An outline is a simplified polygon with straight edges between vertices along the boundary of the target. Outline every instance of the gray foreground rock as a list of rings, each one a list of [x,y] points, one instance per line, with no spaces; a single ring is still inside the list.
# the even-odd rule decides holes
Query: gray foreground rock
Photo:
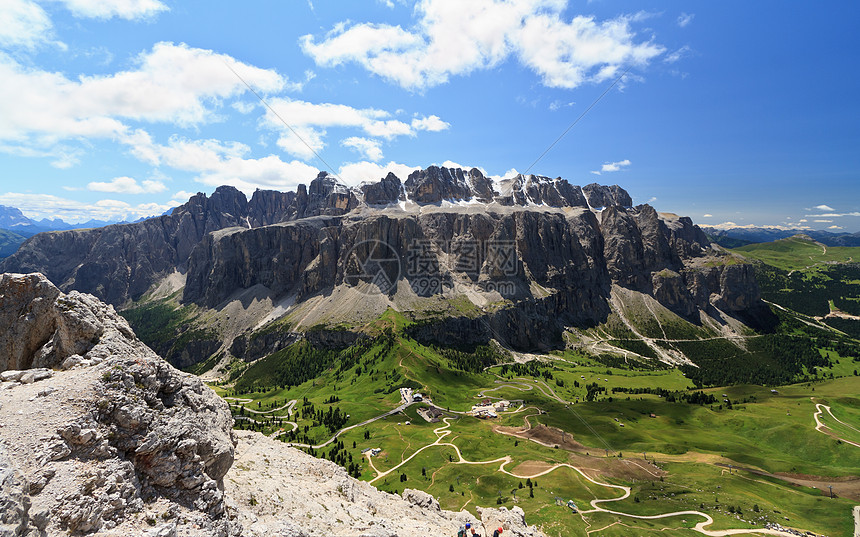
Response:
[[[64,296],[40,274],[21,275],[3,274],[0,278],[0,328],[5,368],[37,365],[66,366],[69,370],[26,369],[0,374],[7,388],[0,393],[0,535],[65,535],[97,532],[101,535],[142,535],[158,522],[172,523],[182,535],[241,536],[241,527],[227,516],[222,480],[234,460],[232,418],[226,403],[194,376],[179,372],[138,341],[124,319],[94,297],[74,292]]]
[[[236,462],[225,478],[225,492],[235,505],[247,537],[323,537],[333,535],[377,537],[455,536],[458,528],[469,522],[478,526],[480,535],[492,534],[493,529],[503,525],[506,534],[515,537],[543,537],[543,533],[527,524],[522,510],[518,507],[511,509],[477,508],[480,519],[469,513],[442,510],[437,500],[425,492],[409,489],[403,491],[402,496],[380,491],[370,484],[351,478],[343,468],[327,460],[315,458],[285,444],[251,431],[235,431],[238,439]]]

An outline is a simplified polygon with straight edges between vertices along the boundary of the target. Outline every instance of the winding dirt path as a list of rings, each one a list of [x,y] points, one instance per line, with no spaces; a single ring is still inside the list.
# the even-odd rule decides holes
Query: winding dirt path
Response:
[[[851,429],[860,433],[860,430],[838,419],[833,414],[830,406],[819,403],[816,403],[816,411],[813,415],[816,425],[815,429],[822,433],[835,438],[845,443],[858,447],[860,447],[860,443],[858,443],[842,438],[837,435],[823,423],[821,422],[820,418],[823,413],[827,412],[833,420]]]
[[[560,468],[569,468],[578,473],[586,480],[596,485],[618,490],[623,493],[616,498],[595,499],[590,502],[592,509],[579,512],[585,514],[600,512],[642,520],[655,520],[686,515],[703,517],[704,521],[697,524],[692,529],[708,537],[724,537],[732,535],[749,534],[757,534],[774,535],[786,537],[797,537],[792,533],[776,530],[759,528],[719,530],[710,530],[704,529],[715,522],[711,516],[703,512],[691,510],[678,511],[653,515],[638,515],[616,511],[605,508],[600,505],[624,500],[630,496],[632,490],[628,487],[601,482],[592,478],[579,468],[567,463],[558,463],[542,471],[529,475],[519,475],[508,470],[504,467],[514,461],[508,456],[486,461],[469,461],[464,459],[458,447],[451,443],[442,441],[450,434],[451,418],[443,418],[444,426],[438,428],[433,431],[437,436],[436,441],[420,448],[399,464],[384,472],[379,472],[375,467],[370,456],[366,454],[370,466],[378,475],[368,482],[373,483],[397,470],[423,451],[436,446],[451,446],[455,451],[459,460],[451,462],[456,464],[483,465],[501,463],[497,471],[511,476],[518,479],[532,479],[546,475]],[[855,519],[860,515],[855,509]]]
[[[290,446],[294,447],[298,447],[318,449],[327,446],[333,442],[343,433],[352,429],[367,425],[380,419],[382,419],[398,413],[414,403],[415,402],[411,402],[402,404],[395,408],[382,414],[364,421],[341,429],[334,433],[334,435],[326,441],[317,445],[311,445],[299,443],[289,443]]]
[[[244,406],[254,401],[252,399],[229,397],[223,397],[224,400],[229,401],[234,401],[246,411],[255,414],[267,414],[277,412],[288,408],[287,415],[291,414],[293,408],[297,402],[297,400],[291,400],[284,405],[278,408],[263,410],[256,410]]]

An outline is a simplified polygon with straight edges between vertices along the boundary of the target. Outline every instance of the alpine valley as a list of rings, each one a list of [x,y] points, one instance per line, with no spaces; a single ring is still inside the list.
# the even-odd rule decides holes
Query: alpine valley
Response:
[[[2,433],[0,535],[363,535],[453,535],[468,521],[490,536],[498,526],[514,536],[856,535],[860,524],[860,348],[857,311],[857,247],[827,247],[807,235],[729,249],[716,243],[688,218],[637,205],[620,186],[573,185],[564,179],[525,175],[493,180],[479,171],[431,166],[402,178],[390,173],[379,181],[349,188],[324,172],[292,193],[257,189],[249,199],[233,186],[198,194],[168,214],[134,223],[37,233],[0,263],[1,368],[0,415]],[[24,418],[52,407],[63,409],[32,428]]]

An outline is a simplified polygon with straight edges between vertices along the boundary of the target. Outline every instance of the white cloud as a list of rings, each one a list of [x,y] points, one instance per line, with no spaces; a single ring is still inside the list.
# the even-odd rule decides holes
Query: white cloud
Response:
[[[478,168],[485,176],[491,179],[498,185],[498,182],[504,179],[516,177],[520,172],[516,168],[512,168],[500,175],[491,175],[486,172],[483,168],[479,167]]]
[[[53,158],[56,167],[70,167],[80,160],[80,151],[69,147],[70,143],[85,144],[86,139],[110,139],[129,146],[137,157],[146,162],[155,163],[159,156],[149,153],[154,145],[145,130],[131,128],[129,120],[191,127],[221,119],[218,114],[225,100],[247,93],[247,87],[229,70],[228,65],[260,92],[271,93],[296,89],[297,85],[273,71],[242,63],[229,56],[185,45],[161,42],[136,57],[134,68],[107,75],[68,77],[60,72],[49,72],[24,66],[11,56],[0,53],[0,152]],[[450,126],[436,115],[414,117],[410,122],[401,121],[385,110],[371,108],[359,109],[332,103],[317,103],[281,98],[271,100],[271,105],[296,129],[303,142],[267,110],[260,123],[280,131],[279,146],[291,154],[307,160],[324,147],[327,127],[357,128],[368,138],[392,139],[399,136],[414,136],[421,131],[441,131]],[[256,105],[236,100],[230,106],[241,113],[251,113]],[[314,79],[314,72],[305,71],[305,82]]]
[[[818,223],[832,223],[833,221],[834,220],[826,219],[814,219],[813,222]]]
[[[702,215],[703,218],[709,218],[714,217],[712,216],[714,215],[710,214],[707,213]]]
[[[377,163],[364,161],[364,162],[349,163],[340,167],[338,175],[342,181],[348,185],[354,186],[368,181],[375,182],[383,178],[390,172],[394,173],[401,181],[405,181],[409,174],[416,170],[421,169],[417,166],[411,166],[394,162],[392,161],[387,164],[382,165]]]
[[[158,0],[54,0],[64,4],[76,17],[107,19],[116,17],[131,20],[136,20],[149,18],[169,9],[166,5]]]
[[[323,139],[325,132],[306,127],[294,127],[290,129],[283,128],[283,132],[276,142],[278,146],[286,152],[290,154],[306,160],[314,158],[325,146]]]
[[[45,42],[52,33],[53,27],[50,19],[46,12],[37,4],[28,0],[4,0],[0,9],[0,47],[16,47],[33,48],[37,45]]]
[[[616,76],[623,65],[643,65],[664,52],[664,48],[652,42],[635,42],[636,36],[629,24],[642,19],[634,14],[600,22],[589,16],[577,16],[568,22],[563,16],[567,2],[559,0],[420,0],[413,9],[417,19],[414,28],[370,23],[338,23],[321,41],[307,34],[300,39],[302,48],[318,65],[332,67],[355,61],[369,71],[410,90],[418,91],[447,82],[450,76],[467,74],[476,70],[492,68],[512,57],[538,74],[545,86],[572,89],[588,81],[599,82]]]
[[[810,214],[804,216],[809,217],[815,218],[816,217],[825,218],[846,217],[844,216],[855,217],[860,216],[860,212],[856,212],[836,213]]]
[[[252,112],[257,106],[253,103],[241,101],[237,101],[232,103],[231,107],[238,111],[239,113],[244,114],[248,114]]]
[[[608,173],[620,171],[625,168],[629,167],[631,165],[631,161],[628,159],[623,159],[625,160],[614,162],[604,163],[599,171],[590,172],[596,175],[601,175],[601,173]]]
[[[184,202],[196,194],[191,192],[185,191],[178,191],[172,196],[172,200],[180,201]]]
[[[552,111],[556,111],[562,108],[567,107],[575,106],[575,102],[571,101],[567,102],[559,100],[554,100],[549,104],[548,108]]]
[[[800,226],[792,225],[788,226],[782,225],[763,225],[749,224],[743,225],[728,221],[722,223],[708,226],[717,229],[721,229],[725,230],[730,229],[747,229],[764,228],[782,230],[794,230],[798,229],[803,230],[808,230],[813,229],[808,226]]]
[[[419,131],[424,130],[422,131],[438,132],[449,128],[450,124],[442,120],[437,115],[432,115],[428,117],[416,118],[412,120],[411,125],[415,130]]]
[[[105,221],[134,220],[144,217],[158,215],[169,209],[172,205],[163,205],[155,203],[148,203],[133,205],[121,201],[107,199],[98,201],[94,203],[86,203],[48,194],[40,194],[8,192],[0,195],[0,204],[17,207],[27,216],[34,219],[49,218],[53,219],[60,218],[70,223],[80,223],[93,219]]]
[[[280,91],[286,82],[278,73],[242,63],[228,56],[182,44],[158,43],[149,51],[138,55],[134,69],[108,75],[86,76],[71,80],[61,73],[38,70],[21,65],[10,56],[0,53],[0,117],[0,139],[38,148],[51,147],[61,140],[76,138],[119,138],[129,135],[128,128],[121,120],[128,119],[192,126],[217,119],[215,109],[219,108],[221,100],[247,91],[244,85],[224,64],[229,64],[252,85],[265,92]]]
[[[178,170],[186,171],[196,174],[195,181],[211,186],[231,185],[250,195],[257,188],[265,189],[292,190],[300,183],[306,183],[317,175],[317,169],[302,162],[296,161],[286,162],[274,155],[258,158],[245,158],[250,151],[250,147],[238,142],[224,142],[212,139],[204,140],[190,140],[177,136],[171,137],[166,145],[154,143],[147,133],[137,130],[135,136],[127,142],[133,145],[131,150],[134,155],[153,165],[165,165]]]
[[[814,207],[812,208],[818,210],[831,212],[835,211],[835,209],[825,204],[821,204]],[[809,210],[813,210],[811,209],[806,209]]]
[[[258,189],[294,190],[299,183],[306,183],[315,177],[319,170],[302,162],[296,161],[284,162],[275,154],[257,159],[245,159],[234,157],[225,158],[217,164],[201,170],[196,180],[209,186],[232,185],[248,194]]]
[[[450,125],[434,115],[427,117],[416,117],[409,124],[394,118],[388,111],[372,108],[357,109],[347,105],[330,103],[315,103],[299,100],[280,98],[268,102],[277,115],[268,109],[262,121],[264,125],[282,133],[276,144],[289,153],[304,159],[313,158],[313,151],[319,151],[325,147],[324,138],[327,133],[325,129],[336,127],[358,129],[368,136],[390,140],[399,136],[415,136],[418,131],[437,131],[447,129]],[[289,124],[292,130],[285,126],[281,118]]]
[[[145,180],[139,184],[134,178],[128,177],[117,177],[108,182],[90,182],[87,186],[88,190],[102,192],[131,194],[159,193],[168,189],[161,181],[151,180]]]
[[[474,166],[461,164],[450,160],[445,160],[440,164],[432,163],[435,165],[446,168],[469,170]],[[485,170],[479,168],[483,174],[487,175],[486,174]]]
[[[680,13],[682,14],[677,18],[677,23],[679,27],[683,28],[690,24],[695,16],[695,14]]]
[[[10,144],[6,144],[0,143],[0,153],[6,153],[12,155],[30,158],[49,158],[53,159],[49,165],[59,169],[67,169],[79,163],[82,151],[65,144],[59,144],[47,149],[36,148],[14,143]]]
[[[687,55],[691,54],[692,50],[688,45],[684,45],[678,49],[666,55],[663,61],[667,63],[674,63],[678,61]]]
[[[54,160],[49,164],[53,167],[60,169],[68,169],[80,163],[80,151],[76,150],[66,151],[60,150],[53,154]]]
[[[845,229],[841,226],[836,225],[832,225],[827,228],[829,229]]]
[[[804,223],[808,222],[808,220],[804,218],[805,219],[801,219],[798,221]]]
[[[375,162],[381,160],[383,156],[383,153],[379,141],[360,137],[350,137],[341,141],[341,144],[356,151],[365,158]]]

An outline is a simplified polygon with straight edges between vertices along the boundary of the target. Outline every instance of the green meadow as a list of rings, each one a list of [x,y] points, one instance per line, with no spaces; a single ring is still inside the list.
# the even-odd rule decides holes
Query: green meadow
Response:
[[[400,387],[410,387],[428,396],[444,413],[447,422],[427,423],[417,412],[428,403],[415,403],[397,414],[342,432],[335,443],[308,451],[353,467],[356,475],[381,489],[397,493],[415,487],[435,495],[444,509],[472,511],[479,506],[521,506],[530,524],[538,524],[550,535],[690,535],[703,516],[692,514],[648,520],[602,512],[574,513],[564,504],[569,500],[588,511],[592,500],[621,497],[621,490],[590,482],[563,463],[578,467],[601,483],[631,487],[629,499],[598,505],[637,516],[699,510],[715,519],[710,529],[760,528],[769,521],[834,537],[852,535],[851,507],[860,501],[860,487],[829,498],[825,492],[828,479],[844,481],[858,475],[860,449],[835,437],[858,442],[860,423],[860,382],[853,357],[840,355],[825,337],[818,351],[828,364],[798,374],[798,382],[780,386],[739,385],[698,388],[678,369],[617,363],[610,367],[581,352],[567,350],[525,363],[515,363],[504,352],[494,355],[498,365],[479,367],[489,351],[463,349],[457,354],[409,339],[401,331],[408,321],[387,311],[374,338],[346,350],[325,352],[293,346],[247,366],[233,381],[214,386],[240,417],[237,426],[256,429],[290,443],[323,444],[339,427],[350,427],[401,405]],[[463,414],[481,398],[515,400],[514,408],[493,420],[482,420]],[[826,414],[821,418],[836,437],[815,430],[815,403],[829,405],[841,424]],[[817,488],[793,484],[773,474],[817,476]],[[542,428],[544,446],[519,435],[529,427]],[[319,417],[336,410],[347,418],[335,428]],[[293,370],[310,358],[322,361],[302,377]],[[281,406],[296,399],[295,411],[289,417]],[[362,449],[380,448],[380,452],[370,460]],[[842,338],[842,352],[858,342]],[[461,463],[457,450],[469,464]]]

